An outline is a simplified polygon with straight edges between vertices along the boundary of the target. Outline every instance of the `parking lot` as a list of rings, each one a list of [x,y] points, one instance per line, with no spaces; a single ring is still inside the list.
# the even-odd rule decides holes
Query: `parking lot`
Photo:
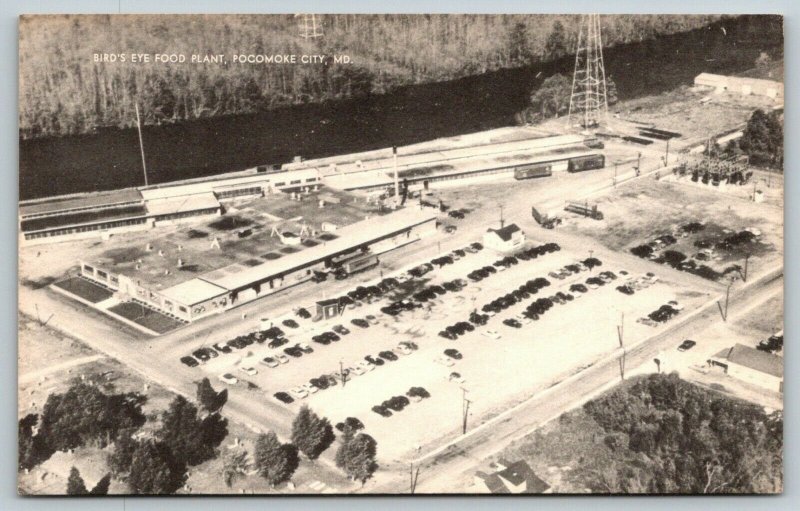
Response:
[[[238,392],[247,391],[254,401],[273,400],[277,392],[286,392],[294,402],[280,404],[294,413],[303,402],[335,423],[356,416],[378,442],[381,459],[399,461],[461,432],[463,398],[470,400],[470,428],[588,365],[619,347],[617,328],[624,315],[624,335],[631,340],[654,333],[656,327],[635,321],[674,300],[682,311],[707,300],[710,295],[698,289],[687,289],[631,271],[608,259],[601,266],[572,273],[563,269],[587,258],[561,249],[502,268],[493,264],[503,257],[485,248],[414,278],[407,271],[398,277],[399,285],[378,298],[363,299],[347,306],[338,318],[316,321],[293,316],[299,327],[286,326],[279,317],[273,323],[283,331],[286,343],[271,349],[269,337],[218,355],[195,369],[222,385],[220,374],[234,375]],[[469,320],[472,312],[537,278],[545,278],[550,284],[489,317],[487,325],[471,324],[473,329],[451,340],[439,335],[446,327]],[[519,317],[532,302],[561,292],[571,298],[554,304],[535,321]],[[404,400],[386,417],[371,410],[394,397],[406,395],[412,387],[423,387],[430,398]],[[423,289],[459,280],[464,284],[424,301],[413,298]],[[349,333],[336,335],[341,339],[323,344],[311,339],[341,324]],[[417,305],[394,316],[381,312],[381,308],[401,300]],[[616,278],[603,285],[586,285],[586,281],[610,270]],[[476,283],[466,276],[488,265],[497,269]],[[623,282],[646,282],[636,286],[635,298],[616,290]],[[502,322],[515,316],[522,321],[514,327]],[[283,351],[297,345],[301,348],[295,357]],[[366,329],[351,323],[355,318],[367,321]],[[271,368],[262,361],[268,356],[278,362]],[[527,246],[543,246],[548,240],[535,240]],[[575,283],[585,284],[586,292],[576,292]],[[444,350],[457,350],[455,357],[444,354]],[[403,341],[414,348],[398,348]],[[383,363],[367,363],[366,356]],[[428,424],[427,428],[408,427],[417,424]],[[349,373],[342,382],[342,371]]]

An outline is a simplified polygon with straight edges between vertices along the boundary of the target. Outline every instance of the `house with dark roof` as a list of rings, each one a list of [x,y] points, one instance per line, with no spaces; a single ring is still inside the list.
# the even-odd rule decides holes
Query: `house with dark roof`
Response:
[[[501,459],[489,465],[489,471],[479,471],[475,473],[474,484],[476,492],[480,493],[503,494],[535,494],[550,493],[551,489],[550,485],[537,476],[526,462],[521,460],[513,462]]]
[[[708,360],[709,365],[722,368],[726,374],[734,378],[771,390],[783,393],[783,358],[774,354],[758,350],[754,348],[740,344],[736,344],[719,352]]]
[[[496,229],[489,228],[483,237],[483,244],[487,247],[500,252],[509,252],[521,248],[525,241],[525,233],[515,224],[509,224],[509,225]]]

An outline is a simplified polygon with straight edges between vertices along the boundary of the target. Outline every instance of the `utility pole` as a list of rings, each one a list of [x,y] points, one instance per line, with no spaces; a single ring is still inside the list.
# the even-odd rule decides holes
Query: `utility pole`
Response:
[[[748,253],[745,256],[745,260],[743,278],[744,282],[747,282],[748,270],[748,265],[749,259],[751,255],[752,254]]]
[[[718,303],[717,301],[723,321],[727,322],[728,311],[729,295],[730,289],[732,285],[732,282],[727,285],[726,291],[724,309],[718,300]]]
[[[144,182],[145,186],[148,186],[148,182],[146,166],[145,155],[143,144],[143,139],[139,112],[138,105],[138,100],[135,104],[135,109],[137,122],[138,134],[139,139],[141,156],[143,168],[144,178]]]
[[[339,364],[340,366],[340,375],[342,382],[342,387],[343,389],[346,383],[346,376],[347,376],[344,371],[343,364],[344,363],[340,360]]]
[[[504,226],[503,207],[504,208],[502,204],[499,205],[500,213],[500,228],[502,229]]]
[[[636,176],[640,175],[641,169],[641,161],[642,153],[638,151],[637,158]]]
[[[616,186],[617,182],[617,170],[619,161],[615,159],[614,164],[614,171],[613,186]]]
[[[471,401],[466,398],[467,388],[466,390],[463,386],[462,389],[462,434],[466,434],[468,421],[469,408]]]
[[[620,360],[620,367],[621,379],[624,380],[625,376],[626,352],[624,342],[624,312],[621,312],[621,316],[620,323],[617,327],[618,339],[620,346],[623,350],[622,357]]]
[[[417,485],[420,469],[419,465],[415,472],[413,462],[410,465],[410,493],[413,494],[415,493]]]
[[[669,137],[666,141],[666,148],[665,157],[664,159],[665,167],[668,166],[669,150],[669,145],[670,141]]]

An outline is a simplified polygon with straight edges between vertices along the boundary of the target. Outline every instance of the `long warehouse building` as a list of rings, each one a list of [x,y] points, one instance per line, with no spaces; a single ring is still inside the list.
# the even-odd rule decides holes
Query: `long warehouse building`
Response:
[[[337,238],[301,251],[276,261],[267,261],[256,266],[236,263],[214,270],[165,289],[159,289],[155,283],[144,283],[134,274],[115,273],[92,262],[80,261],[80,272],[82,276],[114,291],[120,300],[137,302],[183,321],[188,322],[223,311],[311,279],[315,271],[328,269],[334,265],[336,259],[348,254],[380,254],[414,242],[436,232],[436,215],[412,206],[387,215],[371,218],[343,227],[336,232]]]

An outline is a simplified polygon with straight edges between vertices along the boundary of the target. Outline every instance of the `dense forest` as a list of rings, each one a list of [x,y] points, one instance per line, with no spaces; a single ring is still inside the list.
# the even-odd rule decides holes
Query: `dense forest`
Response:
[[[783,422],[782,411],[766,414],[763,407],[723,396],[682,380],[675,374],[665,375],[657,374],[641,378],[585,405],[584,412],[596,422],[604,432],[603,443],[611,455],[602,461],[595,460],[603,466],[582,467],[583,474],[588,476],[588,484],[593,492],[624,493],[770,493],[783,491]]]
[[[301,38],[298,18],[290,15],[74,16],[22,17],[20,23],[20,137],[29,138],[86,133],[102,127],[129,127],[135,123],[134,104],[138,101],[145,124],[156,124],[234,114],[253,113],[283,106],[385,93],[401,86],[449,80],[501,69],[521,67],[559,58],[574,52],[580,19],[578,15],[349,15],[319,15],[323,36],[315,39]],[[601,19],[605,47],[708,26],[720,16],[648,15],[609,15]],[[94,62],[93,53],[182,53],[188,55],[227,55],[225,64],[143,64]],[[292,54],[349,55],[352,64],[286,64],[282,65],[232,64],[232,54]]]

